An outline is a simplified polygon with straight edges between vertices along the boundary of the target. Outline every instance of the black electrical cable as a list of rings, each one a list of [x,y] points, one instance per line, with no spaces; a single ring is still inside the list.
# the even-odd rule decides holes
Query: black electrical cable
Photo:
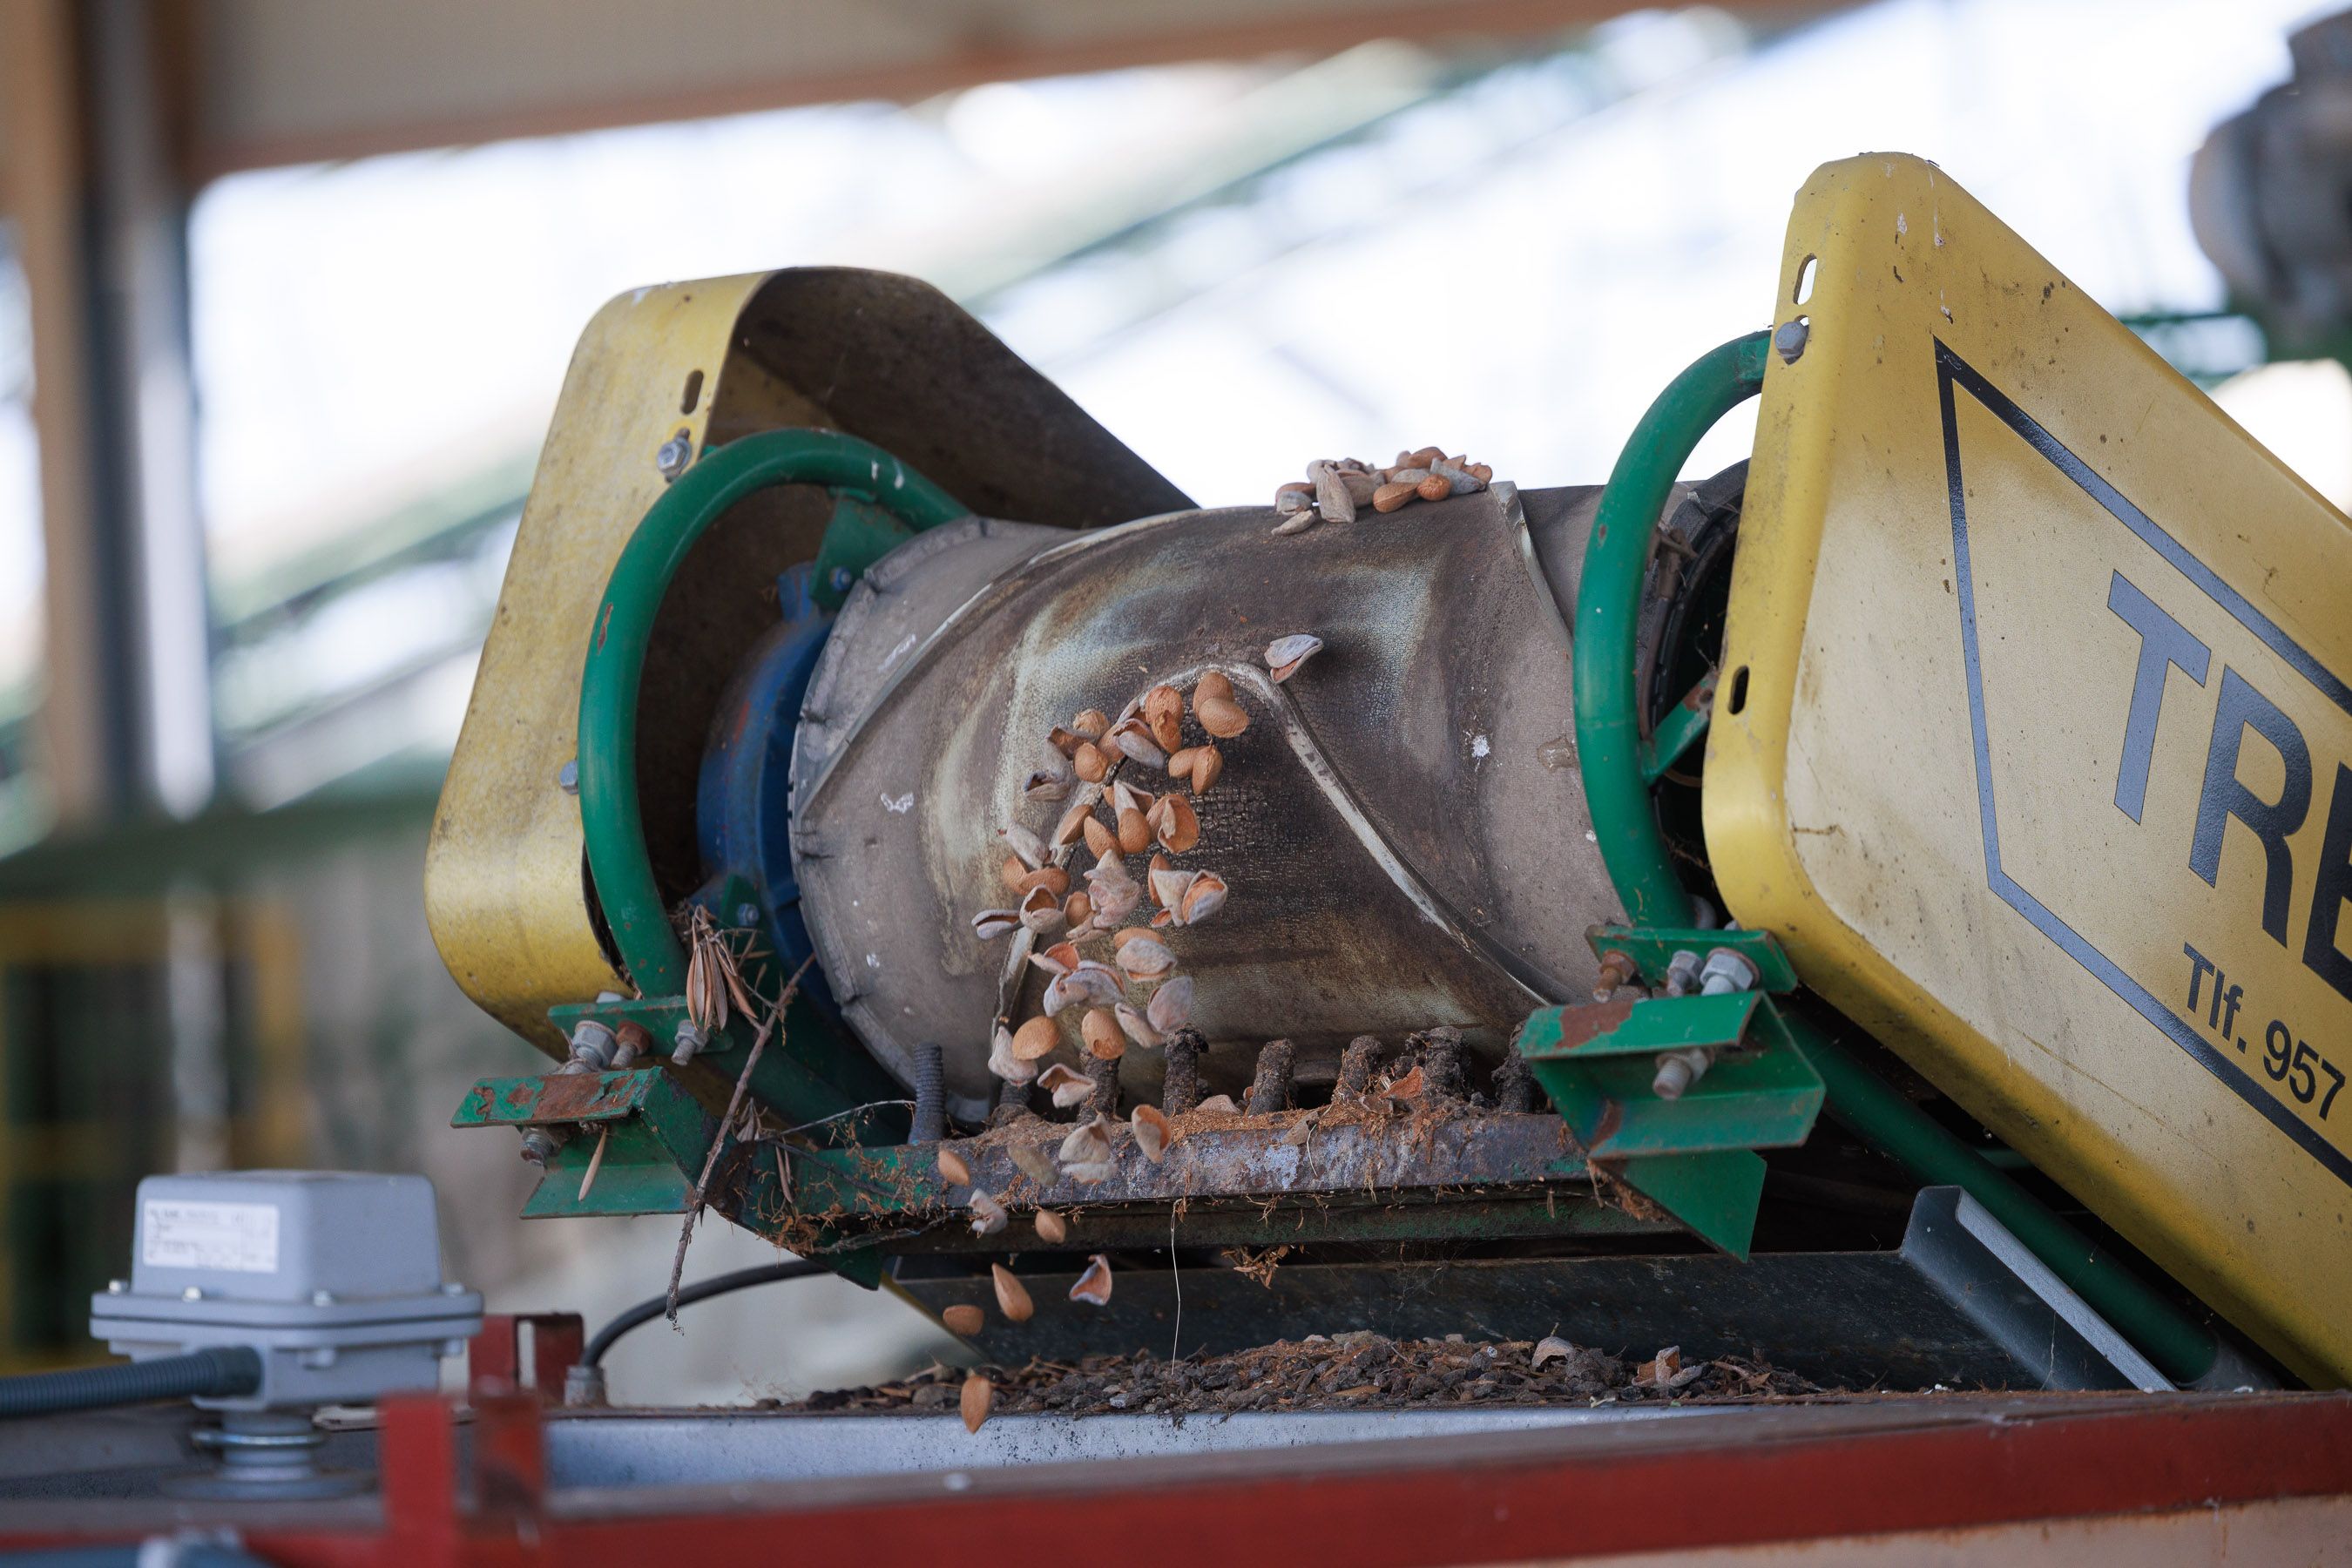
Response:
[[[830,1272],[823,1265],[804,1260],[792,1260],[732,1271],[681,1287],[677,1300],[680,1307],[753,1286]],[[624,1333],[666,1312],[668,1298],[665,1295],[649,1299],[625,1310],[599,1330],[584,1349],[579,1364],[588,1367],[598,1367],[604,1355]]]
[[[183,1354],[98,1367],[28,1374],[0,1379],[0,1418],[43,1415],[179,1398],[229,1397],[249,1394],[260,1386],[263,1369],[260,1355],[249,1347],[210,1348]]]

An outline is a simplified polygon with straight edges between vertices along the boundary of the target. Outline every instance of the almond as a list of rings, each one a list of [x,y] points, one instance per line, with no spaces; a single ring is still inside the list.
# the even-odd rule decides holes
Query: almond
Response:
[[[1196,717],[1199,703],[1211,699],[1232,699],[1233,690],[1229,679],[1219,670],[1212,669],[1205,672],[1198,679],[1193,689],[1192,697]]]
[[[1097,1007],[1087,1011],[1081,1021],[1081,1033],[1088,1052],[1098,1059],[1115,1060],[1124,1054],[1125,1037],[1114,1014],[1108,1008]]]
[[[942,1322],[949,1331],[961,1337],[968,1338],[976,1333],[984,1326],[984,1311],[980,1306],[967,1304],[957,1304],[945,1308],[941,1314]]]
[[[1437,500],[1444,499],[1452,493],[1451,483],[1442,475],[1432,473],[1421,481],[1417,488],[1417,493],[1423,499],[1428,500]],[[1081,763],[1080,772],[1084,777],[1084,769]]]
[[[1083,741],[1077,743],[1071,754],[1073,766],[1079,778],[1089,783],[1099,783],[1108,773],[1110,764],[1108,757],[1092,742]]]
[[[983,1375],[973,1373],[965,1379],[960,1397],[961,1415],[969,1433],[976,1434],[987,1418],[992,1406],[993,1384]]]
[[[1143,715],[1156,741],[1163,752],[1173,752],[1179,747],[1181,737],[1181,721],[1183,705],[1181,695],[1172,687],[1163,683],[1154,687],[1146,694],[1143,703]]]
[[[1050,1018],[1040,1016],[1025,1021],[1013,1035],[1013,1051],[1016,1058],[1028,1061],[1039,1059],[1051,1052],[1060,1042],[1059,1030]]]
[[[996,1296],[1003,1315],[1010,1321],[1016,1323],[1026,1321],[1034,1314],[1034,1303],[1028,1292],[1014,1275],[1001,1264],[992,1264],[992,1268]]]
[[[1083,823],[1083,834],[1088,849],[1099,860],[1118,853],[1118,840],[1113,829],[1091,815]]]
[[[1247,712],[1231,698],[1211,698],[1203,701],[1196,697],[1194,706],[1195,715],[1204,730],[1216,738],[1227,739],[1238,736],[1246,729],[1250,721]]]
[[[1195,796],[1204,795],[1221,776],[1223,765],[1221,752],[1213,743],[1196,749],[1192,761],[1191,785]]]
[[[972,1180],[968,1165],[959,1153],[942,1145],[937,1151],[936,1161],[940,1175],[952,1185],[971,1186]]]
[[[1392,512],[1403,507],[1415,498],[1418,492],[1416,487],[1409,483],[1387,483],[1377,487],[1370,501],[1376,510],[1382,513]]]

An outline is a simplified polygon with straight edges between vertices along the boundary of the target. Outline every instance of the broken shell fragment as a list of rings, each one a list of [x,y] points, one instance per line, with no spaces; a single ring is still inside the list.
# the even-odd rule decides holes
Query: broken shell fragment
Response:
[[[969,1201],[971,1213],[971,1228],[975,1237],[985,1237],[1003,1231],[1010,1221],[1007,1212],[999,1202],[984,1191],[974,1189]]]
[[[1001,1264],[991,1264],[996,1297],[1003,1315],[1011,1322],[1018,1323],[1025,1321],[1034,1314],[1034,1303],[1028,1292],[1014,1275]]]
[[[1038,1079],[1039,1086],[1047,1091],[1057,1108],[1068,1109],[1083,1103],[1092,1092],[1092,1080],[1064,1064],[1056,1063],[1046,1068]]]
[[[1098,1183],[1108,1178],[1115,1169],[1108,1135],[1098,1121],[1089,1121],[1076,1127],[1064,1141],[1057,1152],[1057,1158],[1063,1173],[1073,1180],[1087,1184]]]
[[[1221,776],[1223,765],[1221,751],[1212,743],[1196,749],[1192,756],[1190,778],[1192,791],[1196,797],[1205,794]]]
[[[1090,896],[1095,907],[1095,921],[1099,925],[1113,925],[1128,917],[1140,900],[1141,889],[1127,872],[1123,862],[1115,857],[1105,858],[1087,873]]]
[[[1078,735],[1068,729],[1055,725],[1048,733],[1048,742],[1066,757],[1073,757],[1077,747],[1086,738]]]
[[[1114,1015],[1120,1027],[1139,1048],[1159,1049],[1164,1043],[1163,1036],[1151,1026],[1146,1012],[1122,1001],[1114,1007]]]
[[[1149,766],[1164,768],[1167,758],[1147,722],[1139,716],[1130,716],[1113,729],[1108,738],[1127,758]]]
[[[1310,483],[1294,481],[1280,486],[1276,493],[1275,507],[1278,514],[1288,515],[1311,508],[1313,504],[1314,488]]]
[[[1079,712],[1073,720],[1070,727],[1081,739],[1091,741],[1100,738],[1109,728],[1109,720],[1102,710],[1090,709]]]
[[[941,1313],[941,1320],[946,1329],[961,1337],[968,1338],[976,1333],[984,1326],[984,1313],[982,1308],[969,1304],[956,1304],[945,1308]]]
[[[1003,909],[984,910],[973,917],[971,923],[975,934],[983,941],[992,941],[1008,934],[1021,926],[1021,916],[1017,910]]]
[[[970,1186],[972,1180],[968,1165],[960,1154],[943,1145],[937,1150],[936,1161],[940,1175],[952,1185]]]
[[[1116,954],[1117,966],[1132,979],[1146,979],[1166,973],[1175,966],[1175,957],[1171,951],[1155,936],[1144,935],[1136,937],[1118,948]]]
[[[1229,889],[1223,879],[1213,872],[1203,871],[1195,877],[1184,893],[1176,910],[1181,924],[1191,925],[1207,920],[1221,910],[1226,900]]]
[[[1079,778],[1089,783],[1098,783],[1108,774],[1110,765],[1109,758],[1091,742],[1079,742],[1072,753],[1073,767]]]
[[[1024,793],[1028,798],[1056,803],[1066,797],[1071,787],[1072,775],[1068,768],[1053,767],[1032,772],[1024,782]]]
[[[1156,867],[1150,874],[1150,888],[1154,900],[1166,910],[1176,910],[1199,873]]]
[[[1342,467],[1339,472],[1339,479],[1354,507],[1360,509],[1370,502],[1380,481],[1370,470],[1360,468]]]
[[[1173,687],[1163,683],[1154,687],[1145,694],[1142,709],[1143,716],[1154,740],[1163,752],[1172,752],[1178,748],[1181,739],[1181,722],[1183,708],[1182,696]]]
[[[1059,898],[1050,888],[1041,885],[1033,888],[1024,900],[1020,910],[1020,921],[1028,930],[1038,936],[1049,936],[1059,932],[1067,922]]]
[[[1040,1240],[1052,1245],[1061,1244],[1067,1239],[1068,1224],[1057,1211],[1041,1208],[1035,1212],[1033,1221],[1035,1231]]]
[[[1171,1141],[1170,1125],[1164,1113],[1155,1107],[1146,1105],[1137,1107],[1130,1123],[1130,1131],[1139,1150],[1150,1163],[1161,1163],[1167,1147]]]
[[[1230,739],[1242,733],[1250,722],[1248,713],[1232,698],[1212,698],[1204,700],[1196,697],[1194,707],[1195,717],[1205,731],[1218,739]]]
[[[1530,1368],[1540,1368],[1549,1360],[1571,1357],[1576,1347],[1569,1341],[1558,1336],[1547,1336],[1535,1345],[1530,1363]]]
[[[1307,466],[1307,475],[1314,486],[1317,510],[1326,521],[1343,522],[1352,521],[1356,515],[1356,505],[1337,468],[1328,461],[1318,461]]]
[[[1221,1093],[1202,1099],[1195,1107],[1195,1111],[1223,1115],[1239,1115],[1239,1108],[1229,1095]]]
[[[960,1408],[961,1418],[969,1433],[975,1434],[987,1419],[992,1405],[993,1385],[986,1376],[975,1373],[968,1376],[962,1385],[960,1396]]]
[[[1148,822],[1161,846],[1171,853],[1181,854],[1191,850],[1199,841],[1199,824],[1197,816],[1189,803],[1171,792],[1155,804],[1153,815],[1158,820]]]
[[[1037,1069],[1034,1061],[1019,1058],[1013,1049],[1013,1035],[1000,1025],[994,1031],[988,1066],[992,1074],[1004,1081],[1016,1085],[1027,1084],[1037,1077]]]
[[[1076,968],[1081,961],[1075,942],[1065,941],[1041,950],[1032,950],[1027,962],[1051,975],[1057,976],[1067,973]]]
[[[1176,975],[1161,984],[1150,999],[1145,1010],[1145,1016],[1151,1028],[1162,1035],[1184,1026],[1190,1022],[1194,985],[1193,978],[1188,975]]]
[[[1076,1005],[1107,1007],[1117,1004],[1124,989],[1119,973],[1098,961],[1083,961],[1068,973],[1058,976],[1049,984],[1041,1006],[1050,1017]]]
[[[1457,495],[1474,492],[1485,488],[1484,481],[1454,459],[1441,459],[1431,464],[1431,475],[1447,479],[1451,493]]]
[[[1081,1033],[1087,1050],[1097,1059],[1115,1060],[1124,1054],[1126,1042],[1117,1018],[1109,1006],[1097,1006],[1087,1011],[1081,1021]]]
[[[1087,1269],[1068,1292],[1071,1300],[1100,1306],[1107,1304],[1111,1296],[1112,1283],[1110,1268],[1106,1255],[1097,1254],[1091,1257]]]
[[[1150,795],[1135,788],[1124,781],[1114,781],[1109,791],[1109,799],[1114,816],[1129,811],[1148,813],[1153,802]]]
[[[1012,1047],[1013,1055],[1020,1060],[1033,1062],[1050,1053],[1060,1042],[1059,1031],[1049,1017],[1040,1016],[1026,1020],[1013,1035]]]
[[[1266,647],[1264,657],[1275,683],[1286,681],[1307,660],[1325,646],[1319,637],[1306,634],[1295,634],[1276,639]]]
[[[1290,537],[1305,532],[1317,526],[1320,520],[1318,513],[1309,505],[1297,510],[1288,515],[1269,531],[1274,537]]]
[[[1034,831],[1019,824],[1013,824],[1000,830],[1000,834],[1013,852],[1033,871],[1045,865],[1048,858],[1045,846]]]

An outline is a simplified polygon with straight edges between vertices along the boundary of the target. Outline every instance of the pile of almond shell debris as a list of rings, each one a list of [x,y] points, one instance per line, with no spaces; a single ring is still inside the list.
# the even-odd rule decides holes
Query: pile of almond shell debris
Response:
[[[1822,1392],[1815,1384],[1758,1362],[1732,1359],[1685,1363],[1672,1347],[1641,1363],[1552,1339],[1541,1341],[1392,1340],[1360,1331],[1171,1363],[1150,1353],[1087,1356],[1076,1364],[1034,1360],[1021,1368],[983,1368],[993,1392],[988,1414],[1191,1414],[1654,1403],[1685,1400],[1805,1395]],[[950,1414],[957,1411],[968,1373],[936,1365],[906,1380],[864,1388],[814,1394],[785,1408],[811,1412]]]

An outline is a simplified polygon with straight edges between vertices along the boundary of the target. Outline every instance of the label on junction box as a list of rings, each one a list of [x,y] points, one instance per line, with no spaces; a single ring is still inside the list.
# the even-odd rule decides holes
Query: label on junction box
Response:
[[[142,1204],[141,1225],[141,1261],[143,1266],[261,1273],[277,1272],[278,1251],[278,1208],[269,1204],[149,1199]]]

